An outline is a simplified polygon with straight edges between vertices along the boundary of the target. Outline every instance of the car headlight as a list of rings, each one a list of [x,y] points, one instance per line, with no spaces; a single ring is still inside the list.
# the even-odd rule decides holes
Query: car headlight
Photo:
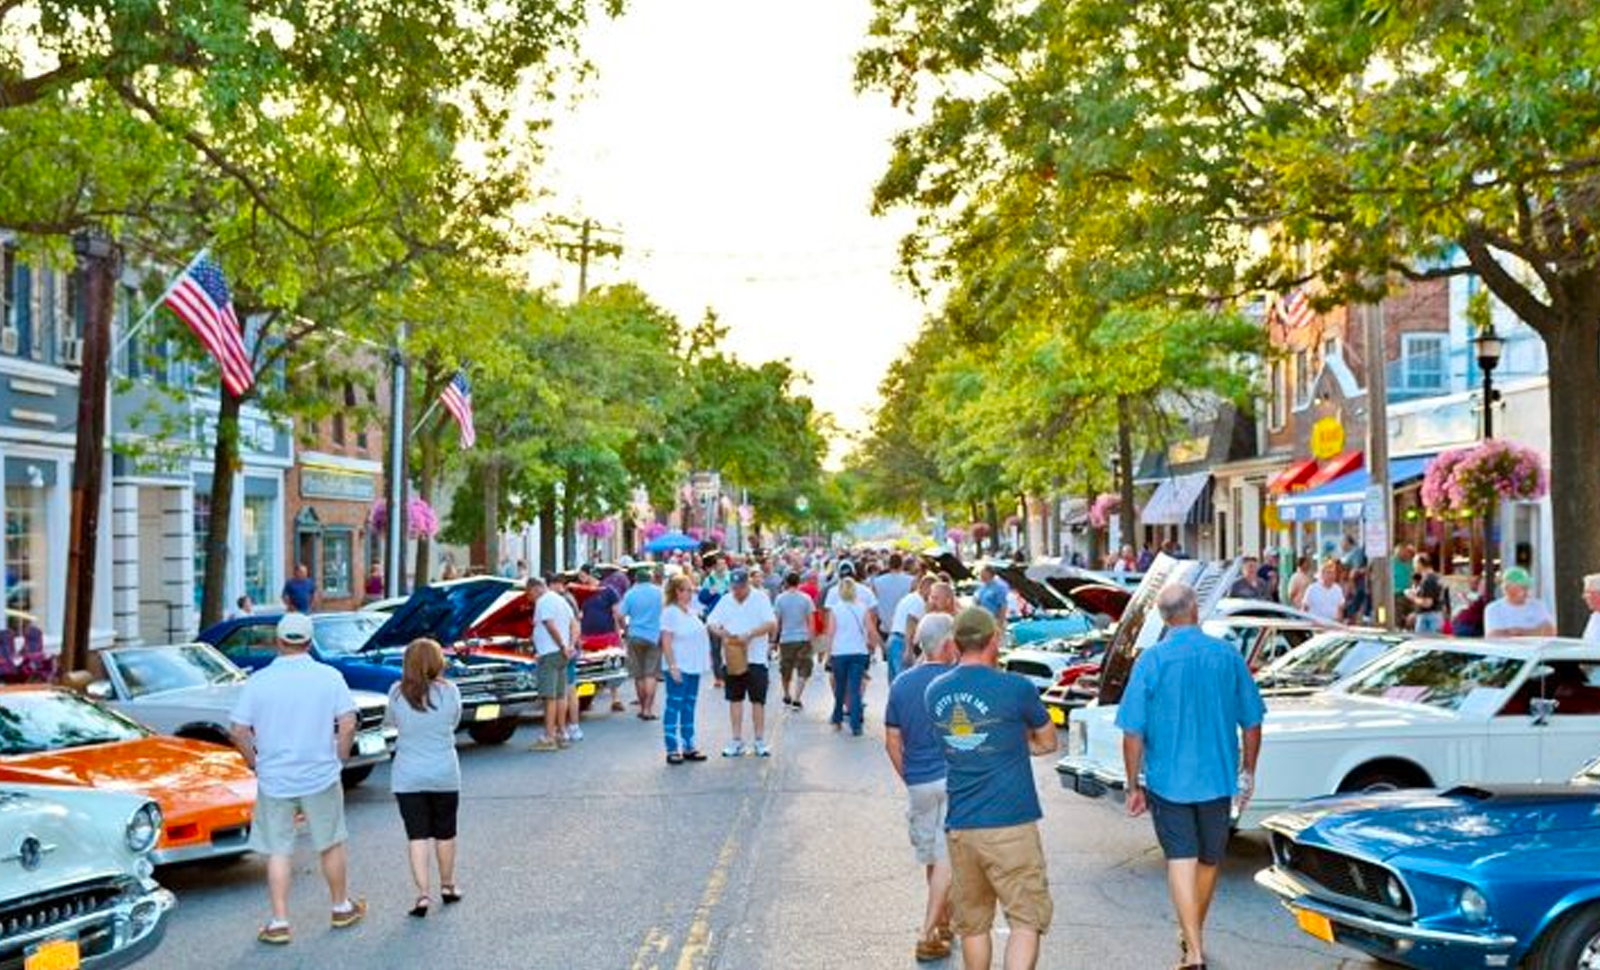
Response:
[[[1489,909],[1488,902],[1482,893],[1471,886],[1465,886],[1460,892],[1458,902],[1459,908],[1464,918],[1473,922],[1483,923],[1489,920]]]
[[[159,808],[153,803],[147,803],[136,811],[128,821],[125,831],[125,841],[128,849],[136,854],[144,854],[154,847],[160,835],[162,823],[162,816]]]
[[[1396,909],[1404,908],[1406,901],[1405,893],[1399,881],[1394,876],[1388,876],[1384,884],[1384,892],[1385,898],[1389,905]]]
[[[1069,723],[1067,731],[1066,750],[1067,755],[1080,756],[1087,754],[1087,726],[1085,722],[1074,720]]]

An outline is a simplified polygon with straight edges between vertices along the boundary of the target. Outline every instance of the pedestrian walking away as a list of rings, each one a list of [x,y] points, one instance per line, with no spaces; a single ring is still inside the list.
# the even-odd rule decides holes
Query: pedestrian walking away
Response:
[[[885,648],[886,655],[892,661],[898,658],[898,669],[903,670],[910,667],[916,659],[916,632],[918,623],[928,611],[928,597],[935,583],[933,577],[924,574],[909,593],[901,599],[895,610]]]
[[[365,900],[349,898],[347,883],[348,856],[341,769],[350,754],[356,728],[356,704],[339,672],[309,656],[314,631],[311,619],[303,613],[286,613],[276,627],[277,658],[245,682],[231,715],[233,742],[257,776],[257,797],[250,834],[250,848],[266,857],[272,917],[256,934],[262,943],[281,945],[290,943],[289,899],[297,815],[303,818],[313,846],[319,854],[331,901],[330,924],[337,929],[352,927],[366,915]]]
[[[627,648],[628,675],[635,681],[639,709],[638,716],[641,720],[650,721],[658,719],[655,706],[658,679],[661,671],[660,624],[664,603],[660,567],[647,567],[636,570],[635,583],[624,596],[621,605]]]
[[[834,705],[830,720],[836,730],[841,728],[847,709],[852,736],[863,734],[863,717],[862,684],[873,652],[880,648],[872,612],[875,602],[869,589],[855,580],[853,568],[846,569],[844,563],[841,567],[841,579],[828,594],[826,603],[827,625],[833,680]]]
[[[397,730],[396,751],[390,769],[391,789],[396,798],[408,842],[408,861],[417,896],[409,915],[426,918],[432,902],[430,856],[437,860],[441,901],[448,905],[462,900],[456,877],[457,823],[461,785],[461,776],[454,738],[461,719],[462,705],[458,687],[445,677],[446,660],[439,642],[424,638],[409,643],[404,656],[402,680],[389,691],[387,720]]]
[[[622,607],[623,593],[611,582],[595,582],[593,567],[585,566],[580,572],[584,585],[591,590],[580,606],[580,644],[583,651],[607,649],[622,646],[621,631],[625,622]],[[614,713],[625,712],[626,708],[617,693],[616,681],[610,685],[610,710]],[[575,676],[571,689],[576,690]]]
[[[927,891],[923,922],[913,953],[918,961],[942,960],[951,954],[953,934],[949,924],[949,895],[951,876],[945,827],[948,801],[943,743],[928,713],[925,693],[934,679],[952,670],[954,661],[953,618],[937,614],[924,623],[921,630],[925,644],[921,661],[908,669],[892,684],[885,715],[885,747],[891,763],[907,789],[910,840],[918,862],[924,867]]]
[[[1552,614],[1543,602],[1530,596],[1533,580],[1529,571],[1521,567],[1513,567],[1506,570],[1503,577],[1503,596],[1489,604],[1485,611],[1485,635],[1492,637],[1547,637],[1555,635],[1556,627]]]
[[[891,637],[897,631],[894,622],[900,603],[914,590],[915,579],[904,570],[904,561],[900,553],[893,553],[888,557],[888,570],[874,578],[871,584],[878,605],[873,609],[881,640],[886,643],[885,658],[891,684],[902,669],[901,650],[895,649]]]
[[[687,575],[675,575],[668,580],[665,593],[665,605],[661,618],[661,651],[666,670],[666,697],[663,727],[667,764],[672,765],[707,760],[695,745],[696,709],[701,678],[711,669],[710,637],[704,624],[694,613],[695,585]]]
[[[783,590],[772,604],[778,620],[778,646],[783,702],[791,710],[803,710],[803,694],[814,669],[812,639],[812,619],[816,609],[812,598],[800,590],[801,576],[793,571],[783,579]]]
[[[1414,557],[1411,586],[1406,590],[1406,599],[1411,608],[1413,629],[1420,634],[1438,633],[1442,631],[1446,608],[1444,591],[1429,554],[1421,552]]]
[[[997,902],[1004,913],[1010,933],[1002,965],[1008,970],[1029,970],[1037,965],[1041,937],[1048,931],[1054,915],[1038,821],[1043,817],[1029,757],[1052,754],[1058,746],[1057,732],[1030,680],[996,669],[1003,631],[992,612],[973,606],[956,617],[953,634],[960,653],[958,666],[931,681],[925,696],[926,709],[943,744],[949,802],[946,823],[952,874],[951,897],[952,928],[960,936],[965,970],[989,970],[992,962],[992,926]]]
[[[533,575],[524,585],[532,610],[532,639],[537,661],[536,676],[538,693],[543,703],[544,736],[530,747],[537,752],[556,752],[568,745],[565,724],[568,689],[568,658],[574,655],[572,640],[573,616],[565,598],[551,589],[545,579]]]
[[[749,701],[753,736],[753,752],[759,757],[768,757],[770,752],[765,740],[765,707],[769,684],[770,636],[778,628],[773,606],[764,591],[754,587],[749,572],[740,567],[730,572],[730,593],[721,597],[705,621],[708,631],[722,640],[726,700],[729,704],[732,739],[723,752],[724,757],[738,757],[745,753],[742,733],[744,703]]]
[[[1156,606],[1169,631],[1165,638],[1138,656],[1115,720],[1122,732],[1129,815],[1137,816],[1148,810],[1167,863],[1169,893],[1180,924],[1180,968],[1205,968],[1204,924],[1212,903],[1236,808],[1241,812],[1253,793],[1265,708],[1247,665],[1235,647],[1198,629],[1198,597],[1190,586],[1174,582],[1160,591]]]

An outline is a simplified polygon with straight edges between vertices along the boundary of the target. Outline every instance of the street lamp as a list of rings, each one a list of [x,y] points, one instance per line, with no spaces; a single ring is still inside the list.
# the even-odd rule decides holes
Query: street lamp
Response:
[[[1480,331],[1476,340],[1476,354],[1478,363],[1483,374],[1483,395],[1482,436],[1485,441],[1493,440],[1493,409],[1496,397],[1493,387],[1493,373],[1500,361],[1504,350],[1503,339],[1498,335],[1491,320]],[[1492,547],[1494,531],[1494,509],[1492,503],[1484,512],[1483,520],[1484,534],[1484,557],[1483,578],[1485,599],[1491,599],[1495,596],[1494,551]]]

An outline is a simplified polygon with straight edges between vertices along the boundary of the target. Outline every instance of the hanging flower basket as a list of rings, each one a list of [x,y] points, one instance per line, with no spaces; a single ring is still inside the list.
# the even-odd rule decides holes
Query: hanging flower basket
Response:
[[[686,534],[692,539],[699,541],[704,540],[704,531],[701,527],[695,526],[687,529]]]
[[[407,530],[410,538],[433,538],[439,530],[440,525],[435,511],[428,502],[420,498],[411,498],[407,504]],[[388,512],[386,500],[381,499],[374,503],[369,518],[371,526],[374,530],[381,532],[386,529],[388,522]]]
[[[970,530],[970,534],[974,541],[981,543],[989,538],[991,530],[988,524],[984,522],[976,522],[971,525]]]
[[[946,535],[949,542],[954,546],[958,548],[967,537],[967,531],[959,527],[954,527],[947,530]]]
[[[1424,474],[1420,497],[1429,514],[1439,518],[1472,516],[1505,501],[1534,501],[1548,492],[1549,479],[1543,458],[1535,450],[1511,441],[1495,439],[1470,447],[1445,451],[1430,462]]]
[[[1013,514],[1006,518],[1004,524],[1005,529],[1009,531],[1015,531],[1022,525],[1021,518],[1017,515]]]
[[[661,522],[651,521],[640,527],[639,533],[645,543],[647,543],[656,539],[665,534],[669,531],[667,526]]]
[[[601,540],[609,538],[614,532],[615,526],[613,521],[609,519],[580,521],[577,527],[579,534],[592,539]]]
[[[1097,496],[1088,510],[1088,521],[1093,529],[1104,529],[1108,527],[1114,515],[1120,511],[1121,499],[1119,494],[1107,492]]]
[[[709,535],[709,539],[719,547],[725,544],[726,534],[724,530],[720,529],[713,529]]]

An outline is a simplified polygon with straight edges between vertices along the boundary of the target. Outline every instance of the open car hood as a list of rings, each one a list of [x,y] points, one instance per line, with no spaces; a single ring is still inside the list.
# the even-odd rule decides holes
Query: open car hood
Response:
[[[466,631],[466,639],[483,639],[507,637],[523,639],[531,639],[533,605],[524,593],[514,591],[504,594],[489,607]]]
[[[497,577],[479,577],[466,580],[423,587],[416,590],[406,602],[397,608],[367,643],[365,649],[403,647],[418,637],[430,637],[447,646],[460,641],[486,611],[509,592],[516,592],[515,581]]]
[[[1133,594],[1130,590],[1088,578],[1050,577],[1043,582],[1055,592],[1088,613],[1109,615],[1114,621],[1120,619]]]
[[[949,552],[941,552],[935,555],[924,555],[925,562],[939,572],[947,573],[955,582],[962,582],[974,578],[975,574],[956,556]]]
[[[1036,610],[1063,611],[1078,612],[1078,607],[1068,599],[1060,595],[1053,589],[1029,577],[1023,568],[1013,564],[993,562],[989,564],[1002,579],[1025,601]]]

